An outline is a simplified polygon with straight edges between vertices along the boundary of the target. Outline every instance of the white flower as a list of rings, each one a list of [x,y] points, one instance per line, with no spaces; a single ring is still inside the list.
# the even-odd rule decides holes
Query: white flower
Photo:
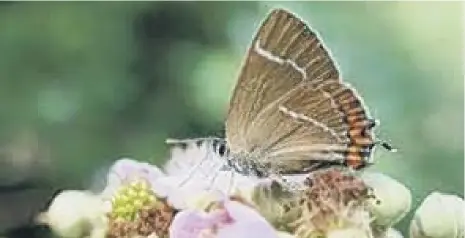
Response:
[[[157,167],[153,165],[144,162],[140,162],[127,158],[123,158],[116,161],[110,168],[107,174],[107,183],[105,189],[101,192],[102,197],[107,198],[112,196],[123,184],[127,184],[135,181],[142,180],[147,182],[151,185],[153,185],[152,182],[156,180],[165,176],[164,172]]]
[[[106,209],[102,200],[97,196],[86,191],[66,190],[57,195],[52,202],[47,212],[40,214],[37,218],[38,223],[47,224],[55,233],[61,237],[70,238],[77,238],[82,237],[87,234],[92,238],[103,238],[107,228],[107,224],[105,215]]]
[[[379,173],[362,173],[362,178],[367,185],[372,188],[376,198],[369,201],[369,208],[375,219],[374,223],[379,226],[387,228],[398,222],[407,214],[411,207],[412,199],[410,190],[398,181],[386,175]]]
[[[410,234],[412,238],[459,238],[464,237],[464,200],[458,196],[439,193],[440,192],[433,192],[424,200],[416,212],[410,226]]]
[[[186,181],[186,184],[193,183],[199,183],[208,185],[208,190],[218,190],[224,192],[232,191],[238,188],[242,189],[254,187],[259,180],[250,176],[244,176],[234,172],[229,169],[225,170],[226,160],[215,153],[205,143],[199,146],[194,143],[192,144],[187,144],[186,147],[173,147],[170,158],[164,166],[164,171],[170,176],[181,178]]]
[[[116,161],[111,167],[107,176],[107,186],[102,193],[103,197],[109,200],[122,185],[135,181],[142,180],[148,182],[152,191],[159,197],[168,199],[169,204],[178,209],[192,208],[198,205],[204,205],[211,201],[216,201],[222,199],[233,192],[241,194],[241,197],[247,196],[255,185],[257,180],[236,173],[231,177],[233,171],[220,171],[220,167],[226,162],[221,158],[217,157],[205,146],[190,145],[186,148],[173,148],[171,158],[165,165],[163,170],[154,165],[125,158]]]
[[[174,146],[171,152],[171,156],[163,168],[167,175],[160,183],[172,186],[165,186],[165,190],[171,188],[175,190],[177,194],[172,200],[181,208],[194,208],[191,206],[198,203],[199,199],[203,201],[206,197],[217,198],[223,196],[234,194],[238,194],[248,200],[251,196],[253,190],[257,184],[265,180],[239,174],[234,171],[225,169],[226,162],[224,158],[217,156],[206,143],[199,146],[194,143],[189,143],[184,147],[178,147]],[[200,196],[192,196],[197,194]]]

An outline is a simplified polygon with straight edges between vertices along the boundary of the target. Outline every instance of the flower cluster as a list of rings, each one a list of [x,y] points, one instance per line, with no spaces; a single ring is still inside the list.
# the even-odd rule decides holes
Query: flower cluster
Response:
[[[47,212],[39,216],[40,222],[49,224],[58,236],[65,237],[118,238],[122,237],[183,238],[279,238],[361,238],[404,237],[393,228],[411,208],[411,193],[405,186],[390,177],[377,173],[365,173],[359,174],[340,168],[333,168],[317,171],[305,176],[296,177],[302,185],[297,189],[291,189],[285,184],[268,179],[255,179],[219,169],[224,162],[218,158],[208,157],[208,149],[200,146],[174,149],[171,160],[162,168],[130,159],[121,159],[115,162],[108,172],[106,188],[100,194],[92,194],[86,191],[65,191],[56,197]],[[433,193],[425,199],[412,220],[409,237],[416,238],[464,237],[463,214],[463,199],[456,196]],[[286,178],[287,182],[294,178]]]

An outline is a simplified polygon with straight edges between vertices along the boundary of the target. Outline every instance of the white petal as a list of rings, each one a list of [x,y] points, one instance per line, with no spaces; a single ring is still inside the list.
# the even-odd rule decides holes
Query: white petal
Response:
[[[108,199],[112,197],[117,190],[121,187],[123,183],[141,179],[148,181],[149,183],[153,183],[157,179],[165,177],[164,172],[156,166],[150,164],[145,162],[141,162],[131,159],[127,158],[123,158],[116,161],[110,168],[107,175],[107,185],[101,193],[101,197]]]
[[[404,236],[398,231],[392,228],[389,228],[386,232],[385,238],[403,238]]]
[[[103,202],[100,197],[92,194],[86,191],[67,190],[62,192],[55,197],[47,211],[38,217],[40,223],[48,224],[55,233],[61,237],[81,237],[85,234],[98,234],[94,231],[104,231],[106,227],[105,211]],[[105,232],[99,232],[103,234]]]
[[[433,192],[424,200],[416,212],[410,226],[410,233],[412,238],[422,238],[426,237],[431,238],[457,238],[464,237],[464,200],[458,196],[439,193],[440,192]]]
[[[408,212],[411,209],[412,197],[410,190],[405,186],[396,180],[386,175],[379,173],[362,173],[362,178],[367,185],[373,189],[376,199],[370,200],[370,210],[375,218],[375,224],[380,226],[389,227],[401,220]]]

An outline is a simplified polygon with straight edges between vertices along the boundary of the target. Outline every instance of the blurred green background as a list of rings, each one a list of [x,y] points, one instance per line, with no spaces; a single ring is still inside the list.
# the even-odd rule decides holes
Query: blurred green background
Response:
[[[26,193],[31,191],[61,188],[87,188],[97,171],[103,171],[115,158],[128,157],[160,163],[168,157],[168,148],[163,141],[168,137],[180,138],[220,135],[229,101],[244,55],[257,28],[272,7],[283,7],[295,12],[319,32],[341,69],[344,79],[356,87],[374,116],[382,121],[376,133],[400,149],[396,154],[380,149],[375,152],[376,165],[368,169],[383,172],[405,183],[413,192],[416,206],[427,193],[438,190],[463,196],[464,181],[463,136],[463,44],[462,8],[459,2],[168,2],[0,2],[0,205],[0,228],[6,229],[21,223],[32,203],[43,203],[48,193]],[[405,230],[406,221],[399,226]]]

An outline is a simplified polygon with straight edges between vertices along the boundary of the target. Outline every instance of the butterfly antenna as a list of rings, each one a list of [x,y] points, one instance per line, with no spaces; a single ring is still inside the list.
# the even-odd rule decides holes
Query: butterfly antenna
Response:
[[[385,141],[383,141],[379,140],[381,141],[376,141],[375,143],[376,145],[380,145],[387,150],[391,152],[397,152],[397,148],[395,148],[389,143]]]
[[[186,139],[177,139],[169,138],[165,140],[166,145],[167,144],[182,144],[197,143],[195,142],[206,140],[206,138],[202,138]]]

